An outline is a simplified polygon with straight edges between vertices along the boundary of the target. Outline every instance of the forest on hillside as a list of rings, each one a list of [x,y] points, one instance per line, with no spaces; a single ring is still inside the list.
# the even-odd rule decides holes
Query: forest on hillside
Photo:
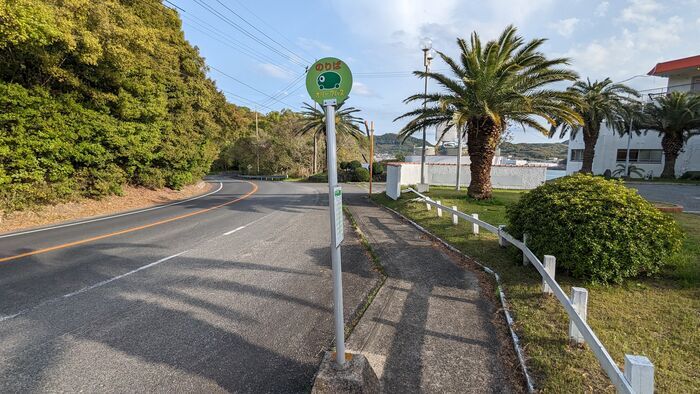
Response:
[[[80,197],[98,198],[110,194],[119,194],[124,183],[154,188],[168,187],[176,189],[198,180],[209,171],[213,162],[220,168],[256,166],[262,156],[261,172],[308,172],[312,144],[310,138],[294,138],[293,129],[300,120],[300,114],[284,111],[260,116],[259,129],[255,134],[254,113],[248,109],[230,104],[207,75],[207,65],[197,49],[186,41],[178,14],[157,0],[0,0],[0,212]]]

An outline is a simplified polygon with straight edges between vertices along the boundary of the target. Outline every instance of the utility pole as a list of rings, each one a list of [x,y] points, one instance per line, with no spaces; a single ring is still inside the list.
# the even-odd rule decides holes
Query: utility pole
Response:
[[[432,58],[430,51],[432,47],[432,42],[429,40],[425,40],[422,46],[423,55],[424,61],[425,71],[426,75],[430,70],[430,66]],[[426,150],[426,128],[424,125],[422,132],[422,142],[421,165],[421,184],[425,186],[425,172]],[[426,77],[424,83],[424,93],[427,97],[428,80],[427,74]],[[427,98],[424,98],[423,108],[425,112],[427,108]]]
[[[461,184],[460,186],[461,180],[461,166],[463,139],[462,135],[462,131],[459,127],[455,126],[457,130],[458,136],[458,151],[457,160],[456,183],[456,189],[458,192],[461,188]]]
[[[256,141],[256,162],[257,166],[256,173],[258,175],[260,175],[260,141],[258,125],[258,112],[256,107],[255,112],[255,119]]]
[[[370,198],[372,193],[373,171],[373,165],[374,143],[374,123],[375,122],[371,121],[369,131],[370,129],[370,134],[369,139],[370,143],[369,166],[370,179],[369,180],[369,192]]]
[[[633,119],[634,118],[630,117],[630,123],[628,131],[628,137],[626,153],[625,166],[625,177],[629,178],[630,174],[629,169],[630,147],[631,143],[633,124]]]

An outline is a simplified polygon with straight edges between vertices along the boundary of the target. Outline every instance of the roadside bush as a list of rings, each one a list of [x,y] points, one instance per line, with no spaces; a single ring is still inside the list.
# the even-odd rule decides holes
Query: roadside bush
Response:
[[[307,178],[307,181],[317,183],[324,183],[328,182],[328,177],[327,173],[323,172],[325,173],[320,173],[312,175]]]
[[[346,168],[350,170],[354,170],[358,168],[361,168],[362,166],[361,162],[357,160],[352,160],[354,161],[349,162]]]
[[[621,182],[588,175],[578,174],[561,178],[541,186],[524,195],[519,202],[508,207],[507,216],[509,221],[508,232],[520,239],[525,232],[529,235],[528,246],[537,255],[554,255],[557,259],[557,268],[563,268],[576,277],[599,283],[621,283],[624,279],[644,275],[650,276],[658,272],[668,258],[679,250],[683,236],[679,227],[672,218],[661,212],[631,189],[625,187]]]
[[[372,170],[373,176],[375,176],[383,174],[385,170],[385,166],[380,162],[373,163]]]
[[[689,180],[700,180],[700,171],[686,171],[685,174],[684,172],[680,178],[680,179]]]
[[[354,181],[359,182],[368,182],[370,179],[370,175],[368,170],[364,168],[360,167],[354,169],[353,178]]]

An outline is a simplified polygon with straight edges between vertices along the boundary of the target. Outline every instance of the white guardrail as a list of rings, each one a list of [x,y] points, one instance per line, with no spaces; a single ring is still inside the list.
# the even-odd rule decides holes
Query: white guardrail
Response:
[[[602,367],[619,393],[632,394],[652,394],[654,389],[654,367],[647,357],[632,355],[625,355],[625,362],[624,375],[620,370],[601,342],[586,321],[587,309],[587,289],[573,287],[571,300],[567,296],[554,278],[555,266],[555,258],[551,256],[544,256],[545,264],[527,247],[525,242],[516,239],[504,231],[504,226],[494,226],[473,216],[443,205],[439,201],[435,201],[411,188],[406,190],[415,194],[426,203],[427,210],[433,205],[440,217],[443,211],[453,214],[453,223],[457,222],[457,217],[473,224],[473,232],[478,233],[478,226],[483,228],[499,236],[499,245],[504,246],[506,241],[522,251],[524,264],[531,263],[541,275],[543,280],[543,292],[553,294],[563,306],[570,319],[569,337],[572,341],[578,343],[587,343]]]

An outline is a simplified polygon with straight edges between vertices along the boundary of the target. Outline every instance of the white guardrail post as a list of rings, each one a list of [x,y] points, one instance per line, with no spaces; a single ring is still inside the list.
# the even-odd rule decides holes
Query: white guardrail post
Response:
[[[522,257],[523,265],[527,265],[529,264],[529,260],[525,252],[523,250]],[[523,233],[523,242],[524,246],[527,246],[529,235],[525,233],[524,235]]]
[[[460,217],[464,220],[472,223],[472,233],[477,235],[481,226],[490,232],[498,235],[500,246],[506,246],[508,242],[523,251],[523,263],[532,265],[542,276],[542,285],[543,293],[553,294],[564,308],[570,320],[569,335],[572,341],[579,343],[586,343],[599,361],[601,366],[619,393],[632,394],[652,394],[654,389],[654,366],[646,356],[625,355],[625,368],[623,373],[617,365],[586,321],[587,315],[587,290],[583,288],[572,288],[571,298],[567,297],[555,279],[556,261],[555,256],[545,255],[543,263],[526,245],[529,237],[524,234],[523,241],[519,241],[506,232],[503,225],[496,227],[486,222],[479,220],[479,214],[468,215],[453,208],[443,207],[452,213],[454,222],[456,217]],[[412,189],[407,189],[424,200],[429,211],[434,204],[440,218],[442,215],[442,207],[440,201],[434,201]]]
[[[427,199],[426,200],[426,208],[429,212],[432,208],[432,207],[430,203],[429,203]]]
[[[442,217],[442,210],[440,206],[437,206],[436,208],[438,217]],[[441,205],[441,201],[439,200],[438,200],[435,202],[439,205]]]
[[[653,394],[654,390],[654,366],[646,356],[625,355],[625,365],[624,374],[625,378],[629,383],[633,389],[635,394]]]
[[[555,277],[556,257],[549,255],[545,255],[543,264],[545,270],[553,280]],[[546,280],[545,281],[543,277],[543,293],[549,294],[553,294],[553,292]]]
[[[578,287],[572,287],[570,300],[574,309],[584,322],[587,320],[587,309],[588,293],[587,289]],[[569,331],[569,337],[572,344],[579,344],[581,345],[585,343],[585,339],[576,326],[572,319],[570,320]]]
[[[452,221],[453,225],[458,225],[458,217],[456,213],[453,213],[452,216]],[[452,206],[452,209],[455,211],[457,211],[457,206]]]

